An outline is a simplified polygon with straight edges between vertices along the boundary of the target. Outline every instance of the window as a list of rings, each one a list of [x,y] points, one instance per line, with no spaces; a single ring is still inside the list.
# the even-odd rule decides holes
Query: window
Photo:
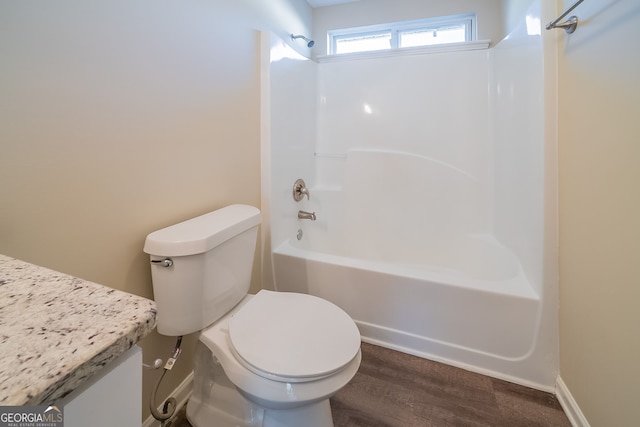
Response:
[[[332,31],[328,33],[329,41],[328,45],[329,55],[402,48],[425,46],[472,41],[476,39],[476,14],[469,14],[410,21]]]

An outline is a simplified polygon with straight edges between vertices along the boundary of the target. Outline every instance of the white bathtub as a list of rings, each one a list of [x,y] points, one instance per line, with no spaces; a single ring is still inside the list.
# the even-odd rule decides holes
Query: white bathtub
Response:
[[[418,265],[373,261],[337,255],[310,249],[305,239],[282,243],[274,251],[275,280],[279,291],[304,292],[324,298],[338,305],[351,315],[357,323],[364,341],[416,355],[527,384],[529,379],[519,377],[510,365],[524,363],[536,342],[540,298],[528,283],[515,259],[490,236],[471,236],[468,251],[476,251],[481,258],[504,259],[505,265],[492,271],[482,271],[480,276],[473,276],[474,265],[466,265],[467,270],[440,265]]]
[[[273,251],[274,277],[277,290],[308,293],[327,299],[344,309],[356,322],[365,341],[535,387],[539,363],[530,364],[528,360],[536,345],[541,307],[541,295],[527,279],[517,258],[490,234],[473,232],[486,226],[487,222],[477,181],[471,176],[446,164],[423,157],[378,150],[358,150],[347,153],[343,187],[334,189],[310,188],[311,198],[293,207],[317,212],[317,221],[299,220],[291,228],[288,239],[276,246]],[[295,238],[299,228],[302,232],[302,239]],[[444,191],[442,182],[448,183]]]

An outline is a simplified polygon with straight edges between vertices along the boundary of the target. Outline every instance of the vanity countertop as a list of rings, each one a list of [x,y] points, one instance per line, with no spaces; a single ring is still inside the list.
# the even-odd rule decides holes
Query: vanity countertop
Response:
[[[0,254],[0,406],[53,404],[68,394],[103,367],[128,350],[156,327],[156,307],[154,301],[5,256]]]

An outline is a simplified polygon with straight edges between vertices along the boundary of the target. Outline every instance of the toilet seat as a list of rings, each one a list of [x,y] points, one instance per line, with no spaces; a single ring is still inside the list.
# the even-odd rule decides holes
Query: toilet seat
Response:
[[[354,322],[342,309],[327,301],[311,295],[261,290],[229,319],[228,327],[230,348],[237,359],[243,366],[258,375],[273,380],[284,382],[305,382],[329,376],[345,367],[357,356],[360,348],[360,334]]]

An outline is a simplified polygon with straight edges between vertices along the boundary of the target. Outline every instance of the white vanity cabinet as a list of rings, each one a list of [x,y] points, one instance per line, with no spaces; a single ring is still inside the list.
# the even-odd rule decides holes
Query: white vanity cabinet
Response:
[[[90,427],[137,426],[141,425],[142,383],[142,352],[139,346],[135,346],[128,351],[110,363],[101,371],[97,373],[84,384],[70,394],[58,405],[63,411],[65,427]]]

